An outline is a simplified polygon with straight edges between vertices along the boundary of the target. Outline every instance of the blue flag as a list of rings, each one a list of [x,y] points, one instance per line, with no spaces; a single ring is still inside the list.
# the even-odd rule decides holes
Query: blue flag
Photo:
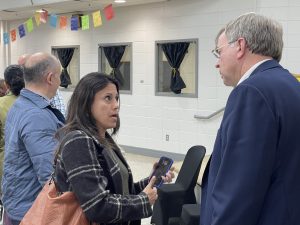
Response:
[[[26,35],[25,32],[25,28],[23,24],[22,24],[18,26],[18,29],[20,38],[24,37]]]
[[[71,30],[73,31],[77,31],[79,26],[78,27],[79,23],[79,17],[77,16],[72,16],[71,19]]]
[[[52,27],[56,28],[57,22],[57,15],[53,14],[50,16],[50,26],[52,26]]]
[[[3,33],[4,44],[8,44],[9,42],[9,35],[6,31],[5,33]]]

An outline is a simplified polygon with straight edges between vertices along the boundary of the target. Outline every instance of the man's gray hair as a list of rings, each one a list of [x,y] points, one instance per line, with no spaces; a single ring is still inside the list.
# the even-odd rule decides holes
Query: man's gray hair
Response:
[[[220,29],[215,39],[215,46],[217,47],[218,42],[219,38],[221,35],[222,34],[224,33],[225,29],[225,27],[224,27]]]
[[[43,54],[39,60],[32,60],[29,58],[26,62],[24,66],[24,79],[26,83],[39,83],[43,81],[43,77],[47,75],[47,73],[54,69],[58,64],[58,63],[57,59],[53,56],[49,54]]]
[[[283,33],[282,26],[276,21],[267,17],[253,13],[247,13],[228,23],[225,28],[225,33],[227,37],[229,42],[235,41],[239,38],[243,38],[246,40],[246,44],[248,48],[252,53],[271,57],[279,62],[281,58],[282,54],[283,44]]]

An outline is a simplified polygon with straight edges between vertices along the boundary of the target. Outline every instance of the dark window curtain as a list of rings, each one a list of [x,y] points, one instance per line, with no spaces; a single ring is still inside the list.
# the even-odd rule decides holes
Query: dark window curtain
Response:
[[[60,78],[61,78],[61,82],[60,86],[67,88],[71,83],[71,80],[69,74],[67,70],[67,68],[72,58],[74,52],[74,48],[58,48],[57,51],[58,57],[61,64],[63,68]]]
[[[179,42],[177,43],[170,43],[162,44],[162,49],[168,61],[168,62],[172,68],[172,70],[170,88],[175,94],[179,94],[181,93],[181,89],[185,88],[186,86],[180,75],[179,68],[187,52],[189,46],[189,42]]]
[[[123,55],[125,51],[126,46],[109,46],[107,47],[103,47],[104,53],[109,63],[112,70],[110,74],[111,75],[116,79],[117,79],[121,86],[124,84],[124,80],[122,75],[119,69],[120,62]]]

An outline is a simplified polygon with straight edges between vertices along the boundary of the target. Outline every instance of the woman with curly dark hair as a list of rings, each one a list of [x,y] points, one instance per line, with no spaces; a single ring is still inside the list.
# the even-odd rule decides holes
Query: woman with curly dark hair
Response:
[[[5,69],[4,74],[4,79],[7,90],[8,90],[6,95],[0,98],[0,183],[2,179],[4,152],[4,129],[6,117],[8,111],[19,95],[21,90],[24,86],[23,72],[23,68],[21,66],[17,65],[10,65]],[[1,187],[0,185],[0,189],[1,191]]]

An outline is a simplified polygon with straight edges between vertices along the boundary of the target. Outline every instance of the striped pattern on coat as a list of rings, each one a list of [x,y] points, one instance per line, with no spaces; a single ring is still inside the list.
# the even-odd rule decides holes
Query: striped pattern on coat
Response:
[[[147,196],[144,192],[141,192],[149,182],[149,178],[146,178],[136,183],[133,182],[132,172],[120,150],[107,132],[106,137],[109,142],[113,144],[113,149],[108,148],[99,142],[97,138],[89,136],[82,131],[77,130],[70,133],[64,137],[56,163],[54,177],[57,187],[61,192],[68,191],[74,192],[83,210],[87,217],[91,222],[95,222],[102,225],[110,224],[111,225],[136,225],[140,224],[140,219],[148,217],[152,215],[152,209]],[[128,182],[130,195],[122,195],[122,180],[118,163],[107,152],[113,150],[117,155],[127,168],[129,174],[129,178]]]

